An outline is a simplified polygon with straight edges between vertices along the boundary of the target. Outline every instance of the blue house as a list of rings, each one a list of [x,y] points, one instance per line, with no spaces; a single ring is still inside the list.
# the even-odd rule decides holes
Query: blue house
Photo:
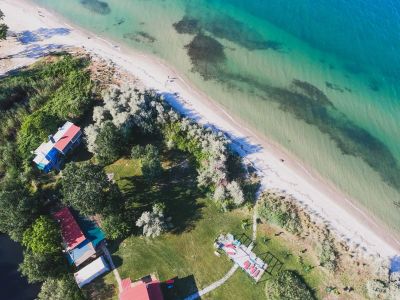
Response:
[[[80,144],[82,137],[82,133],[80,127],[77,126],[70,122],[66,122],[58,131],[53,137],[53,135],[49,136],[49,141],[41,144],[34,152],[36,155],[33,161],[34,161],[38,168],[46,173],[47,173],[54,169],[59,170],[62,161],[64,156],[70,151]]]

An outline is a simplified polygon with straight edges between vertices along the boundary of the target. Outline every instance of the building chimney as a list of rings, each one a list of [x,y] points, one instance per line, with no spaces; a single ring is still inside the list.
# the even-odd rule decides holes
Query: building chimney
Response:
[[[55,143],[55,141],[53,135],[49,135],[48,137],[51,142],[54,143]]]

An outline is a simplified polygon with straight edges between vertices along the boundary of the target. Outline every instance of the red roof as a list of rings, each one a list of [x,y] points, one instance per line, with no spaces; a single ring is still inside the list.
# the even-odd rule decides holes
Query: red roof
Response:
[[[64,241],[67,245],[67,250],[73,249],[82,242],[86,239],[75,219],[68,208],[66,207],[59,211],[54,214],[54,217],[59,221],[61,229],[61,233]]]
[[[70,128],[66,131],[62,137],[55,143],[54,147],[60,151],[62,152],[71,140],[77,135],[81,128],[73,124],[72,124]]]
[[[134,284],[134,286],[125,287],[119,296],[119,300],[164,300],[161,290],[160,283],[158,280],[154,280],[153,282],[147,283],[142,282]]]

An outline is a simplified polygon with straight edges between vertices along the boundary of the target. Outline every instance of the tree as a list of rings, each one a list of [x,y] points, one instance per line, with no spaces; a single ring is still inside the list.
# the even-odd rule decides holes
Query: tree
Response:
[[[86,216],[97,214],[97,213],[102,214],[109,210],[113,210],[117,200],[121,198],[119,190],[116,185],[109,181],[102,167],[89,163],[83,163],[79,164],[70,162],[62,172],[62,185],[63,203],[72,206]]]
[[[2,23],[0,23],[0,40],[5,40],[7,35],[8,27],[6,24]],[[0,20],[1,22],[4,18],[4,14],[0,9]]]
[[[124,238],[128,236],[131,230],[131,228],[123,215],[119,214],[112,214],[105,217],[104,217],[101,223],[101,226],[106,235],[107,239],[115,240]]]
[[[147,237],[156,237],[160,235],[167,230],[167,225],[164,216],[165,204],[155,204],[152,209],[152,212],[143,212],[140,218],[137,220],[136,225],[143,228],[143,235]]]
[[[134,146],[131,151],[131,157],[134,159],[140,159],[142,166],[142,171],[143,175],[146,180],[152,181],[156,178],[159,177],[162,172],[162,169],[160,155],[158,149],[153,145],[149,144],[144,147],[138,146]]]
[[[244,203],[244,197],[243,192],[240,186],[236,181],[232,181],[227,185],[227,189],[235,205],[239,206]]]
[[[78,287],[75,281],[70,276],[66,275],[61,278],[57,279],[50,278],[45,281],[41,287],[40,293],[38,295],[38,300],[79,300],[84,299],[82,292]]]
[[[295,272],[290,270],[284,270],[276,276],[271,278],[266,282],[265,291],[267,299],[274,300],[314,300],[315,298],[312,292],[308,286],[307,286],[302,277]]]
[[[38,206],[36,198],[31,196],[28,190],[20,183],[15,182],[10,185],[2,185],[0,192],[0,231],[8,234],[13,240],[18,241],[22,240],[24,231],[27,229],[37,214],[37,210]]]
[[[103,125],[97,135],[95,142],[95,152],[100,163],[104,165],[111,163],[117,159],[121,154],[123,147],[123,143],[124,139],[120,131],[111,121],[106,121]]]
[[[24,258],[23,262],[19,266],[19,270],[23,276],[26,276],[29,283],[42,282],[49,278],[58,278],[67,271],[66,261],[61,252],[50,255],[46,255],[35,253],[28,249],[24,253]]]
[[[61,236],[59,228],[55,221],[46,216],[40,216],[32,225],[32,226],[25,231],[23,235],[22,244],[33,252],[39,254],[48,254],[55,253],[61,250]]]

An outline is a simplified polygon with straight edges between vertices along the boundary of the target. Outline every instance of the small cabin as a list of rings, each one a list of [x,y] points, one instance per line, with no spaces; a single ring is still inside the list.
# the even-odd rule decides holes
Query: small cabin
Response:
[[[39,169],[47,173],[54,169],[58,170],[60,169],[60,165],[66,155],[80,144],[82,137],[82,133],[81,128],[68,121],[60,128],[58,130],[54,135],[50,135],[48,141],[42,144],[34,151],[35,157],[33,160]]]

